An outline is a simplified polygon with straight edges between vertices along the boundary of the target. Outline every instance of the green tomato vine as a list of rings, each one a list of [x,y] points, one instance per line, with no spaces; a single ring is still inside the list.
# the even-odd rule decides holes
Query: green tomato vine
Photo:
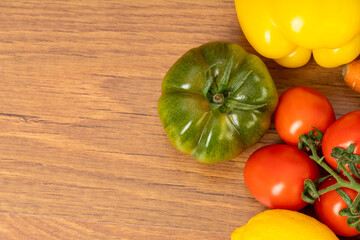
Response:
[[[360,184],[354,178],[360,178],[360,173],[357,164],[360,164],[360,156],[353,153],[356,145],[352,144],[346,149],[338,147],[333,148],[331,156],[337,160],[337,172],[335,171],[323,161],[325,156],[320,157],[317,152],[317,148],[323,137],[323,133],[314,127],[315,131],[311,130],[308,134],[304,134],[300,136],[298,144],[298,149],[305,149],[311,152],[310,158],[327,171],[330,175],[320,178],[314,182],[309,179],[306,179],[304,184],[305,186],[302,195],[302,199],[308,203],[313,204],[319,196],[333,190],[335,190],[345,202],[347,204],[347,208],[341,209],[339,215],[347,217],[347,224],[351,227],[355,227],[360,233]],[[324,189],[318,190],[316,186],[331,176],[336,179],[337,183],[330,186]],[[353,201],[345,192],[339,189],[343,187],[352,189],[359,193],[358,194]],[[339,172],[341,172],[347,177],[348,181],[341,177]]]

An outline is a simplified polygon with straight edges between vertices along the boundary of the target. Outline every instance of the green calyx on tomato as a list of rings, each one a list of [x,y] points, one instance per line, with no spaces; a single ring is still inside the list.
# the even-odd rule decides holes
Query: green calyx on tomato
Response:
[[[228,42],[211,42],[188,51],[170,68],[162,83],[162,94],[158,103],[158,110],[161,121],[169,138],[174,146],[181,151],[190,154],[199,161],[207,163],[217,162],[234,158],[246,148],[253,145],[264,135],[270,124],[272,114],[276,107],[278,99],[276,87],[264,63],[257,56],[250,54],[237,44]]]
[[[329,227],[336,233],[343,236],[354,236],[360,234],[360,185],[358,177],[359,175],[359,170],[357,166],[360,162],[360,156],[354,153],[355,144],[350,144],[346,149],[339,147],[334,147],[332,150],[331,157],[336,159],[338,172],[342,172],[344,175],[339,174],[324,162],[325,156],[319,157],[317,153],[317,141],[321,141],[323,137],[323,133],[314,127],[315,131],[311,130],[308,134],[304,134],[300,136],[298,145],[299,149],[309,148],[312,155],[309,157],[312,159],[328,172],[330,175],[319,179],[314,182],[308,178],[305,182],[305,186],[302,195],[303,200],[309,203],[314,203],[319,206],[314,209],[323,209],[321,210],[316,210],[324,219],[323,221],[328,222]],[[337,203],[338,215],[330,217],[324,217],[332,214],[335,208],[333,209],[328,209],[329,213],[324,213],[324,209],[323,204],[329,206],[331,205],[323,202],[331,200],[322,200],[322,203],[315,203],[320,199],[331,199],[329,196],[334,194],[335,190],[337,193],[337,197],[343,201],[337,200],[332,202],[341,202],[344,207],[339,209],[339,204]],[[342,223],[343,227],[336,227],[329,218],[339,218],[338,222]],[[321,184],[325,181],[329,181],[328,178],[335,179],[330,181],[334,184]],[[321,186],[318,191],[317,187],[318,183]]]
[[[355,220],[351,222],[355,223],[355,226],[351,226],[347,224],[348,220],[352,220],[346,216],[343,216],[343,211],[348,210],[348,205],[352,203],[349,202],[352,201],[356,198],[357,192],[349,188],[342,187],[338,189],[326,192],[326,193],[319,196],[316,200],[314,204],[314,209],[316,214],[320,221],[324,223],[332,229],[335,234],[348,237],[357,236],[359,233],[356,228],[356,225],[358,225],[357,220],[359,220],[359,216],[354,216],[353,220]],[[320,191],[336,184],[337,180],[332,177],[330,177],[325,180],[318,185],[319,192]],[[345,202],[339,193],[344,193],[348,202]],[[345,180],[349,180],[344,177],[341,177]],[[349,215],[349,213],[346,214]]]
[[[332,151],[334,147],[340,147],[344,149],[348,148],[352,142],[355,146],[354,153],[360,155],[360,111],[353,111],[344,115],[335,121],[326,131],[323,138],[322,143],[322,151],[326,161],[330,166],[336,169],[337,167],[337,161],[331,155]],[[356,167],[360,168],[360,164]]]
[[[248,77],[252,72],[251,69],[243,79],[230,87],[228,87],[231,69],[233,64],[233,54],[229,60],[225,68],[224,73],[219,81],[217,81],[218,75],[219,74],[210,70],[218,64],[223,64],[220,62],[216,63],[209,68],[206,73],[207,79],[202,89],[203,96],[209,101],[211,110],[215,110],[217,109],[222,113],[227,115],[232,113],[237,112],[244,110],[254,110],[263,107],[267,105],[267,103],[259,104],[248,104],[243,101],[237,100],[236,97],[237,93],[240,89],[244,81],[246,81]],[[219,82],[219,84],[216,83]]]

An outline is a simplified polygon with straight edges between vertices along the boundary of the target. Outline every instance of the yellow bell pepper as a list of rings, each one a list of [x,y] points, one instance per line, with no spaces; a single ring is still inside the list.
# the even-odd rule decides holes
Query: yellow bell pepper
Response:
[[[287,210],[275,209],[265,211],[255,216],[245,225],[233,231],[231,235],[231,240],[303,240],[339,240],[335,234],[325,225],[314,218],[298,212]]]
[[[266,57],[273,59],[282,66],[293,68],[303,66],[308,62],[312,54],[316,62],[323,67],[336,67],[347,63],[355,59],[360,53],[360,0],[304,0],[300,1],[288,0],[235,0],[235,4],[238,18],[243,32],[247,39],[257,52]]]

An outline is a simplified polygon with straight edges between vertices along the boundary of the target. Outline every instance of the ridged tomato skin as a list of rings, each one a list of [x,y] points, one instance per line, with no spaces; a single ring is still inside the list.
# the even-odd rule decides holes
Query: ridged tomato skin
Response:
[[[213,163],[234,158],[247,148],[258,142],[268,129],[278,101],[278,96],[275,84],[264,62],[258,57],[245,51],[240,45],[230,42],[210,42],[189,50],[173,64],[162,81],[162,93],[158,102],[158,113],[165,131],[170,141],[178,150],[191,155],[202,163]],[[214,97],[220,93],[225,100],[221,107],[213,109]],[[213,79],[214,86],[205,97],[203,91],[208,79]],[[223,79],[228,79],[228,83],[221,89]]]

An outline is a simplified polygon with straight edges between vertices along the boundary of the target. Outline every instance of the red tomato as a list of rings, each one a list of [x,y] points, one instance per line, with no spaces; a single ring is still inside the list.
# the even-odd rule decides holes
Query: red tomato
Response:
[[[276,144],[263,147],[254,152],[247,161],[244,168],[244,175],[245,183],[253,196],[262,204],[270,208],[276,208],[292,210],[300,210],[308,204],[302,200],[301,193],[304,188],[304,180],[307,179],[316,180],[319,176],[319,171],[315,162],[309,158],[306,153],[293,146],[282,144]]]
[[[329,165],[336,169],[337,163],[335,159],[330,156],[331,152],[334,147],[341,147],[345,149],[352,143],[356,144],[355,145],[355,149],[354,153],[360,155],[360,111],[354,111],[344,115],[333,123],[327,130],[324,135],[322,143],[322,150],[326,160]]]
[[[333,190],[321,195],[320,194],[320,199],[316,200],[314,206],[315,212],[320,221],[321,221],[325,224],[337,234],[343,236],[349,237],[359,235],[359,232],[354,228],[349,227],[347,224],[347,218],[338,214],[340,210],[347,207],[347,205],[337,192]],[[320,184],[319,189],[323,189],[336,183],[337,181],[331,177]],[[348,194],[351,199],[354,200],[357,194],[357,191],[347,188],[339,188],[342,190],[347,194]]]
[[[298,145],[298,140],[300,135],[307,133],[315,127],[324,132],[331,123],[335,121],[335,113],[328,99],[320,92],[314,89],[307,87],[292,87],[284,92],[279,99],[279,103],[275,112],[275,127],[280,137],[287,143],[293,145]]]

